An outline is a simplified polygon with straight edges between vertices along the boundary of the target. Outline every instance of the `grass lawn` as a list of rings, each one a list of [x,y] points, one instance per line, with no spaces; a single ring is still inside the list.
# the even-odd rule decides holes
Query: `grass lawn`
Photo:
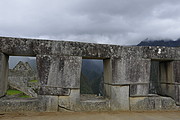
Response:
[[[16,95],[24,92],[17,90],[7,90],[7,95]]]
[[[31,80],[28,82],[33,82],[34,83],[39,81],[37,80]]]
[[[21,98],[31,98],[30,96],[26,95],[22,91],[19,91],[19,90],[12,90],[12,89],[7,90],[7,95],[18,95],[18,94],[21,94],[19,97],[21,97]],[[23,95],[24,94],[24,95]]]

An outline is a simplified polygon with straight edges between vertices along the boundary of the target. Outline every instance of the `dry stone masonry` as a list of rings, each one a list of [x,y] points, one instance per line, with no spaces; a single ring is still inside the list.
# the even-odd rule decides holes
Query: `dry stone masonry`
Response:
[[[105,111],[109,110],[113,111],[117,111],[121,110],[126,111],[163,110],[180,110],[180,47],[150,47],[128,46],[123,46],[103,44],[83,43],[77,42],[59,41],[28,39],[20,38],[0,37],[0,107],[0,111],[74,111]],[[16,100],[9,100],[3,99],[6,94],[8,83],[8,56],[31,56],[36,57],[37,64],[39,85],[37,98],[22,99]],[[80,79],[82,59],[102,59],[104,64],[104,84],[105,92],[104,99],[96,100],[80,100]]]

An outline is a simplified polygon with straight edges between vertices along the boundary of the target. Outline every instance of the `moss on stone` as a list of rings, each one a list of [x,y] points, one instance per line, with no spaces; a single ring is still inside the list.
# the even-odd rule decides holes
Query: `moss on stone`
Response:
[[[23,92],[18,90],[14,90],[10,89],[12,90],[7,90],[7,95],[17,95],[23,93]]]
[[[38,82],[38,80],[31,80],[28,82],[34,83]]]

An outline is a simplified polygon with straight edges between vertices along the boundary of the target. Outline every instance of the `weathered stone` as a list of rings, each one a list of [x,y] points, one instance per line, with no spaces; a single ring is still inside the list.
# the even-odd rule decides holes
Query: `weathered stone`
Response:
[[[159,67],[160,71],[160,83],[174,83],[173,74],[173,62],[169,61],[160,61],[159,66],[160,64],[160,69]]]
[[[138,60],[142,58],[143,54],[143,51],[144,47],[138,46],[139,47],[135,46],[131,47],[133,46],[123,46],[122,49],[119,49],[118,54],[121,56],[117,58],[123,58],[125,60],[129,60],[138,59]],[[115,55],[114,58],[116,58]]]
[[[129,110],[129,86],[111,86],[111,91],[110,106],[112,111],[119,110],[125,110],[123,111]]]
[[[150,75],[150,68],[151,60],[146,60],[134,59],[130,60],[124,59],[113,59],[112,64],[112,84],[120,84],[143,83],[149,83]]]
[[[59,100],[58,96],[54,96],[44,95],[46,96],[41,96],[43,100],[42,102],[46,103],[45,104],[45,111],[48,112],[57,112],[58,110],[58,98]]]
[[[6,93],[8,81],[8,56],[2,53],[0,53],[0,97],[4,96]]]
[[[80,106],[79,107],[81,111],[106,111],[110,110],[110,106],[109,108],[110,104],[109,100],[105,99],[101,99],[103,100],[92,100],[82,101],[80,102]]]
[[[105,94],[104,92],[105,96],[105,97],[110,98],[111,94],[111,88],[109,84],[104,84],[104,87],[105,91],[104,89]]]
[[[57,87],[66,88],[80,88],[80,79],[81,67],[82,59],[81,57],[69,56],[56,56],[42,55],[38,55],[37,58],[37,62],[39,73],[40,81],[41,85],[45,85]]]
[[[174,76],[174,80],[176,83],[180,83],[180,61],[173,61],[173,68]]]
[[[56,42],[56,41],[42,40],[33,40],[32,45],[33,43],[33,52],[37,55],[52,55],[53,44],[57,43]]]
[[[143,56],[141,57],[148,59],[146,58],[150,59],[163,60],[161,59],[167,60],[180,59],[180,52],[177,51],[179,51],[178,49],[180,48],[176,47],[165,47],[155,46],[151,47],[153,46],[147,46],[149,47],[144,47],[143,50]]]
[[[175,85],[171,84],[160,84],[159,89],[160,87],[160,92],[159,90],[158,94],[166,96],[171,96],[169,97],[175,98],[175,93],[176,95],[175,90]]]
[[[103,110],[107,109],[116,110],[129,110],[129,106],[132,110],[164,110],[178,108],[175,104],[179,105],[180,101],[179,95],[180,91],[179,84],[179,61],[172,61],[175,60],[180,60],[180,47],[149,47],[127,46],[110,45],[102,44],[86,43],[62,41],[39,40],[33,39],[12,38],[4,37],[0,37],[0,88],[0,97],[4,96],[7,88],[7,68],[8,56],[13,55],[18,56],[36,56],[37,60],[38,74],[40,83],[39,88],[39,94],[42,95],[42,102],[44,110],[51,111],[72,110],[76,111],[85,110]],[[99,59],[103,59],[104,63],[104,80],[105,96],[111,100],[106,99],[101,101],[80,101],[80,78],[82,58]],[[150,97],[149,93],[172,97],[174,99],[168,98]],[[134,96],[131,100],[130,105],[129,104],[129,96]],[[147,98],[143,97],[135,98],[135,96],[147,96]],[[158,67],[153,62],[153,61],[157,61]],[[154,64],[156,68],[153,68]]]
[[[131,111],[140,111],[153,110],[157,111],[158,110],[179,110],[179,108],[180,107],[176,106],[175,102],[172,98],[168,97],[130,97],[130,104],[131,108],[130,106]]]
[[[112,68],[111,59],[105,59],[103,60],[104,74],[104,83],[108,84],[112,83]]]
[[[65,110],[70,111],[74,111],[72,110],[76,111],[77,109],[78,106],[79,108],[80,100],[80,90],[78,89],[71,89],[70,95],[68,96],[59,96],[59,104],[58,102],[59,106],[59,111],[67,111]]]
[[[42,85],[47,85],[49,72],[50,72],[50,66],[52,61],[50,56],[46,55],[37,55],[36,57],[37,63],[37,67],[39,80],[41,85],[44,86]]]
[[[130,96],[148,96],[149,92],[149,84],[148,83],[146,84],[131,84],[130,87]]]
[[[159,73],[159,61],[156,61],[152,60],[151,63],[150,79],[149,88],[149,94],[157,94],[158,93],[159,85],[160,87]]]
[[[2,52],[8,55],[24,56],[35,56],[34,52],[33,51],[33,41],[36,41],[32,39],[16,38],[4,37],[0,37],[0,52]]]
[[[180,106],[180,85],[175,85],[175,98],[176,104]]]
[[[70,94],[70,89],[66,88],[62,88],[47,86],[41,86],[38,91],[38,94],[41,95],[46,95],[61,96],[66,96]]]
[[[24,99],[26,98],[22,99],[23,98],[19,99],[21,98],[17,99],[10,99],[4,100],[0,99],[0,112],[17,112],[32,111],[40,111],[38,112],[42,111],[46,111],[45,110],[44,102],[42,102],[42,99],[38,98],[32,98]]]

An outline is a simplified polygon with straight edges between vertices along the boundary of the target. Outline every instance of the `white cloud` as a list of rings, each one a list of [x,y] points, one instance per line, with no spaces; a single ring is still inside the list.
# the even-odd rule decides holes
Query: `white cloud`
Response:
[[[69,40],[74,41],[103,43],[114,44],[118,44],[125,45],[136,44],[142,40],[148,37],[153,38],[169,38],[176,39],[179,37],[180,25],[180,0],[112,0],[114,1],[106,0],[63,0],[24,0],[26,1],[18,0],[0,0],[0,35],[4,36],[25,37],[53,39],[60,40]]]

